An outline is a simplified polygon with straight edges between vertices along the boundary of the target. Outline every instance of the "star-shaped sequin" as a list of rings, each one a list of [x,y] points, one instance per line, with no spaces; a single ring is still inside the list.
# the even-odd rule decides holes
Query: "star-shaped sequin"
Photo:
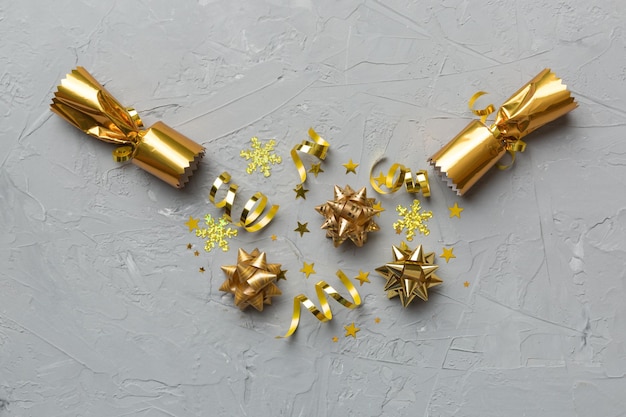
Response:
[[[456,257],[453,253],[453,247],[451,248],[444,248],[446,247],[442,248],[443,252],[440,256],[446,260],[446,263],[448,263],[451,258],[456,258]]]
[[[411,242],[415,234],[415,230],[427,236],[430,232],[425,222],[434,216],[431,211],[421,211],[421,206],[419,200],[414,200],[410,208],[410,210],[400,205],[397,206],[396,210],[403,219],[398,220],[397,222],[393,224],[393,228],[397,231],[398,230],[407,229],[407,234],[406,239]]]
[[[306,194],[309,190],[304,188],[303,184],[298,184],[293,190],[296,194],[296,199],[301,198],[306,199]]]
[[[269,177],[271,174],[271,165],[282,163],[282,158],[272,153],[277,142],[273,139],[269,141],[262,147],[258,137],[253,137],[251,140],[251,149],[247,150],[241,150],[239,155],[247,160],[251,160],[248,165],[246,172],[249,174],[257,170],[263,173],[264,177]]]
[[[303,268],[299,270],[302,272],[306,275],[306,279],[307,278],[312,274],[316,274],[316,272],[314,269],[314,263],[309,264],[305,262],[303,262]]]
[[[450,210],[450,218],[455,217],[461,218],[461,212],[465,209],[458,206],[458,203],[455,202],[453,206],[447,208]]]
[[[308,233],[309,231],[307,227],[308,226],[308,222],[304,223],[296,222],[298,223],[298,227],[293,231],[299,232],[301,237],[302,237],[304,233]]]
[[[189,220],[184,224],[189,227],[189,232],[191,232],[199,227],[198,225],[200,220],[201,219],[195,219],[191,216],[189,216]]]
[[[386,210],[382,207],[382,205],[380,201],[377,201],[373,206],[374,209],[377,210],[376,216],[379,217],[382,212]]]
[[[356,339],[356,334],[359,330],[360,332],[360,328],[356,327],[354,322],[347,326],[344,326],[345,330],[346,330],[345,337],[351,336]]]
[[[466,288],[470,286],[470,285],[469,281],[465,281],[463,285],[465,286],[463,287],[467,287]]]
[[[392,246],[394,261],[388,263],[376,269],[387,281],[385,286],[385,290],[389,298],[399,296],[402,306],[407,307],[417,296],[427,302],[428,298],[428,290],[433,287],[439,285],[443,282],[434,272],[439,268],[434,263],[435,253],[424,253],[421,244],[415,250],[411,250],[403,241],[400,246]]]
[[[359,164],[354,164],[351,158],[348,163],[342,164],[346,169],[346,174],[348,174],[351,172],[355,174],[356,174],[356,168],[357,168]]]
[[[237,236],[239,230],[227,227],[229,223],[225,216],[222,217],[216,221],[209,213],[205,217],[206,228],[202,228],[196,229],[196,236],[206,239],[205,244],[205,251],[209,252],[218,245],[223,251],[228,251],[229,249],[228,239]]]
[[[385,185],[386,181],[386,177],[382,171],[380,171],[379,176],[374,178],[374,180],[377,184],[379,187]]]
[[[307,172],[313,173],[316,178],[317,178],[318,174],[325,171],[322,169],[321,168],[321,163],[313,163],[311,166],[310,170]]]
[[[361,270],[359,270],[359,274],[358,275],[355,279],[359,281],[360,283],[359,287],[360,286],[362,286],[364,282],[370,283],[369,276],[369,272],[365,272]]]

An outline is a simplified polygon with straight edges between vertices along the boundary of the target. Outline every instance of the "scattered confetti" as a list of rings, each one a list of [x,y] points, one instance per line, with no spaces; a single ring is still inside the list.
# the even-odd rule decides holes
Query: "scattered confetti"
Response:
[[[205,268],[204,267],[200,267],[199,270],[200,273],[204,273],[205,272]]]
[[[352,159],[350,159],[348,163],[342,164],[346,169],[346,174],[348,174],[351,172],[355,174],[356,174],[356,168],[360,165],[358,164],[353,163]]]
[[[378,202],[376,202],[373,206],[374,209],[377,210],[376,216],[379,217],[382,212],[386,210],[382,207],[382,205],[380,201]]]
[[[412,204],[410,210],[400,205],[397,206],[396,210],[403,219],[397,221],[393,226],[396,231],[400,230],[407,229],[407,234],[406,238],[408,241],[412,241],[415,234],[415,230],[420,231],[418,232],[427,236],[430,232],[425,223],[426,221],[433,217],[432,211],[427,211],[421,212],[421,206],[419,200],[415,199]]]
[[[309,264],[305,262],[303,262],[303,268],[299,271],[302,272],[306,275],[306,279],[307,278],[312,274],[316,274],[316,272],[314,269],[314,263]]]
[[[306,193],[310,190],[305,189],[303,185],[304,184],[298,184],[293,190],[296,194],[296,199],[301,198],[306,199]]]
[[[359,330],[360,332],[360,328],[356,327],[354,322],[347,326],[344,326],[345,330],[346,330],[345,337],[351,336],[356,339],[356,334]]]
[[[465,286],[463,287],[467,287],[465,288],[469,287],[470,284],[469,281],[465,281],[463,285]]]
[[[216,221],[209,213],[205,217],[206,228],[196,229],[196,236],[206,239],[205,246],[205,251],[210,252],[217,245],[225,252],[229,250],[229,247],[227,239],[237,236],[239,230],[227,227],[229,223],[225,215]]]
[[[184,224],[188,226],[189,230],[189,232],[191,232],[199,227],[198,224],[200,220],[201,219],[195,219],[191,216],[190,216],[188,221]]]
[[[308,226],[308,222],[304,223],[296,222],[298,223],[298,227],[293,231],[299,232],[301,236],[302,237],[304,233],[309,233],[309,231],[307,227]]]
[[[316,178],[317,178],[318,174],[325,171],[322,169],[321,168],[321,163],[313,163],[311,166],[310,170],[307,172],[313,173]]]
[[[334,336],[332,339],[332,341],[335,343],[339,341],[337,340],[339,340],[337,336]]]
[[[359,281],[360,283],[359,287],[360,286],[362,286],[364,282],[370,283],[369,276],[369,272],[364,272],[361,270],[359,270],[359,274],[358,275],[355,279]]]
[[[251,160],[248,165],[246,172],[250,174],[257,170],[263,173],[264,177],[269,177],[271,174],[271,165],[282,163],[282,158],[272,153],[277,142],[273,139],[268,142],[262,147],[260,141],[256,136],[251,139],[251,150],[241,150],[239,155],[247,160]]]
[[[192,249],[193,245],[190,243],[187,244],[187,249],[190,250]]]
[[[196,250],[195,252],[194,250],[194,256],[199,256],[200,254],[200,252]]]
[[[272,236],[271,234],[271,239],[272,241],[276,241],[277,239],[277,237],[274,233]]]
[[[378,317],[377,316],[374,320],[377,324],[381,322],[381,319]]]
[[[445,248],[444,246],[443,251],[443,253],[439,256],[446,259],[446,263],[448,263],[451,258],[456,258],[456,257],[453,253],[453,247],[449,248]]]
[[[382,171],[381,170],[378,177],[373,177],[374,180],[379,187],[386,184],[386,177]]]
[[[461,212],[465,209],[460,207],[459,207],[457,203],[455,201],[454,206],[448,207],[448,208],[450,211],[450,218],[455,217],[461,218]]]

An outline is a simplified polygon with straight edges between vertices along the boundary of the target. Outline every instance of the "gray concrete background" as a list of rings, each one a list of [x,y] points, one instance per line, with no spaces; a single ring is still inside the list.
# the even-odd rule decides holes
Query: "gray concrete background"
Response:
[[[397,416],[626,416],[626,364],[625,209],[626,7],[622,1],[360,1],[40,1],[0,1],[0,317],[0,416]],[[323,221],[313,208],[331,198],[333,185],[367,186],[369,166],[382,155],[417,169],[472,118],[466,102],[477,89],[487,90],[497,105],[546,66],[566,81],[581,106],[575,112],[528,137],[528,149],[509,172],[493,172],[466,198],[459,198],[433,177],[433,196],[421,204],[434,212],[429,236],[414,240],[440,255],[443,246],[453,246],[457,258],[439,265],[444,284],[432,292],[431,300],[402,309],[397,300],[388,300],[374,268],[391,260],[391,245],[400,243],[391,225],[398,218],[393,207],[413,200],[404,192],[380,198],[386,210],[379,219],[381,228],[362,249],[348,243],[336,250],[318,227]],[[177,191],[131,165],[118,165],[111,160],[111,147],[79,133],[48,110],[55,85],[76,65],[86,66],[123,104],[135,106],[148,125],[162,119],[210,150],[187,190]],[[282,209],[272,225],[258,234],[240,233],[226,253],[214,251],[195,258],[185,245],[202,243],[183,226],[187,217],[222,213],[206,199],[213,179],[223,170],[229,170],[245,197],[261,190]],[[224,278],[219,266],[235,263],[237,248],[266,250],[269,260],[290,270],[280,285],[284,295],[262,313],[239,311],[218,289]],[[353,312],[333,305],[334,321],[323,325],[307,314],[292,340],[275,340],[287,330],[293,296],[301,292],[313,295],[315,281],[324,278],[334,285],[337,267],[352,277],[369,270],[371,283],[359,287],[365,303]],[[332,144],[322,175],[308,179],[306,201],[293,199],[298,178],[288,153],[312,125]],[[251,137],[276,138],[283,161],[269,179],[245,173],[246,162],[238,156]],[[344,337],[343,326],[353,322],[361,329],[356,339]],[[314,262],[317,274],[307,279],[299,271],[303,262]],[[449,218],[447,207],[457,202],[464,208],[461,219]],[[302,238],[294,230],[297,221],[308,222],[311,232]],[[340,166],[351,158],[360,165],[355,176]]]

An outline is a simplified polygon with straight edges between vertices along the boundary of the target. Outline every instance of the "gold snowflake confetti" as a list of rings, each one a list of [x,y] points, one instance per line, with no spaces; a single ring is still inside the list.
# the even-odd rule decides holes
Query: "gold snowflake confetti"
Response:
[[[229,223],[224,215],[216,221],[209,213],[205,217],[206,228],[200,228],[196,229],[196,236],[206,239],[205,246],[205,251],[209,252],[218,245],[224,252],[229,250],[229,247],[227,239],[238,235],[238,230],[227,227]]]
[[[277,142],[273,139],[268,142],[262,147],[260,141],[256,136],[251,139],[251,149],[247,150],[241,150],[239,155],[247,160],[251,160],[248,165],[246,172],[250,174],[258,169],[266,177],[270,176],[271,165],[282,163],[282,158],[272,152]]]
[[[431,211],[427,211],[421,212],[421,206],[419,200],[415,199],[411,205],[410,210],[400,205],[397,206],[396,210],[403,219],[399,220],[393,224],[393,227],[397,232],[407,228],[407,234],[406,238],[408,241],[412,241],[416,230],[427,236],[430,232],[425,222],[434,216]]]

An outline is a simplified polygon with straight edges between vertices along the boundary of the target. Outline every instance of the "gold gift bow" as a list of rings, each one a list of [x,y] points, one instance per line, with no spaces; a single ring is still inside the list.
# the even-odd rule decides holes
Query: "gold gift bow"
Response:
[[[332,312],[326,294],[348,309],[353,309],[361,304],[360,294],[356,288],[342,270],[338,270],[336,274],[350,294],[353,300],[353,303],[343,297],[331,286],[326,281],[322,280],[315,284],[316,294],[320,302],[321,312],[317,307],[305,294],[300,294],[294,297],[294,304],[291,322],[289,329],[285,335],[281,336],[276,336],[277,339],[290,337],[297,329],[300,319],[301,309],[300,304],[304,305],[320,322],[327,322],[333,319]]]
[[[370,171],[370,183],[374,190],[383,195],[394,193],[400,189],[404,185],[408,193],[418,193],[421,191],[424,197],[430,197],[430,188],[427,170],[417,170],[415,179],[413,179],[413,175],[410,169],[400,163],[395,163],[390,167],[386,176],[384,185],[390,190],[385,192],[378,184],[376,180],[373,176],[374,169],[376,165],[385,159],[384,157],[373,164]]]
[[[298,171],[301,183],[305,182],[307,175],[307,171],[298,154],[299,151],[316,157],[321,160],[325,160],[330,144],[320,136],[317,133],[313,128],[309,128],[308,133],[313,142],[305,140],[303,140],[301,144],[296,145],[291,151],[291,156]]]
[[[121,162],[130,161],[173,186],[181,189],[188,180],[203,154],[205,148],[159,121],[145,130],[142,120],[134,109],[123,107],[84,67],[77,67],[63,79],[56,92],[51,105],[51,110],[73,125],[87,134],[103,141],[119,145],[113,152],[114,161]]]
[[[215,199],[217,193],[221,186],[230,182],[232,176],[227,172],[222,172],[215,180],[211,188],[209,196],[210,201],[218,208],[224,208],[226,219],[236,225],[242,227],[249,232],[255,232],[260,230],[269,224],[275,216],[279,209],[279,205],[272,205],[268,212],[261,218],[261,214],[265,211],[268,201],[267,197],[262,192],[256,192],[245,204],[241,214],[239,222],[233,222],[232,217],[232,209],[238,188],[238,184],[230,184],[226,196],[220,201],[216,202]]]
[[[510,140],[506,140],[506,151],[510,154],[511,158],[510,162],[507,164],[502,164],[498,161],[496,165],[498,169],[503,170],[509,169],[515,163],[516,152],[524,152],[526,148],[526,144],[522,139]],[[469,99],[468,106],[472,113],[480,117],[481,123],[486,123],[488,116],[495,112],[495,107],[492,103],[483,109],[475,109],[474,105],[477,99],[482,96],[488,94],[486,91],[478,91]]]

